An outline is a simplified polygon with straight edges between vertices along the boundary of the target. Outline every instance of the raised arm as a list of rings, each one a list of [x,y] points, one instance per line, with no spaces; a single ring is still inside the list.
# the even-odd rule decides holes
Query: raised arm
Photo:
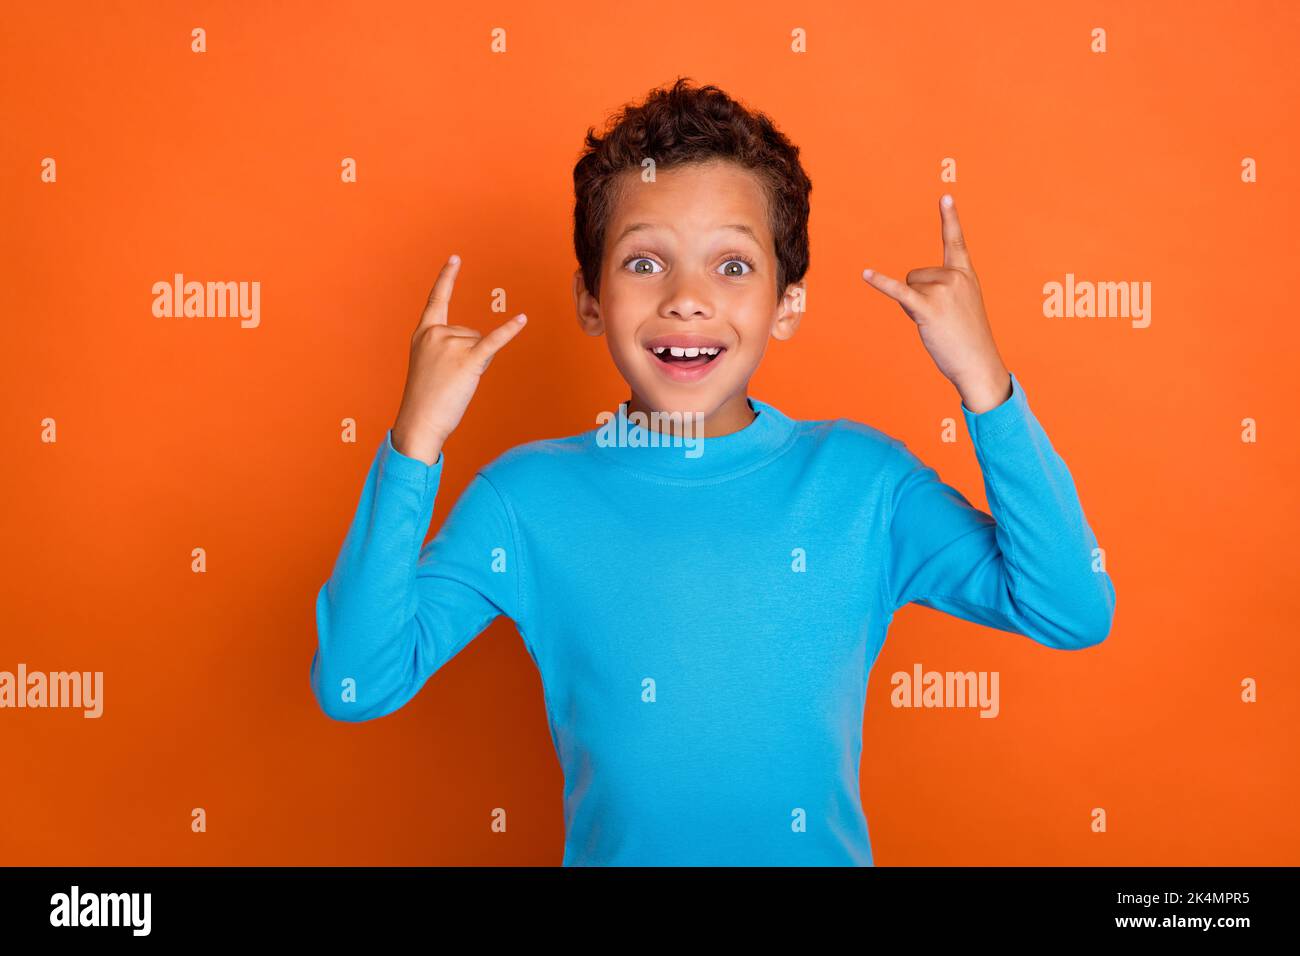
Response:
[[[1115,606],[1114,584],[1096,559],[1097,541],[1085,518],[1071,474],[1030,409],[1019,381],[1011,374],[1012,395],[999,405],[978,415],[961,405],[979,462],[992,515],[978,509],[900,442],[900,473],[894,488],[890,532],[891,550],[887,576],[890,613],[911,601],[986,626],[1021,634],[1053,648],[1077,649],[1100,643],[1110,632]]]
[[[989,626],[1026,635],[1048,646],[1074,649],[1098,643],[1109,634],[1115,606],[1115,590],[1095,551],[1097,542],[1083,515],[1072,477],[1029,408],[1020,384],[1004,365],[994,341],[968,245],[951,195],[940,198],[943,265],[910,270],[904,283],[867,268],[863,278],[902,306],[939,370],[955,386],[983,475],[992,515],[975,509],[957,490],[939,480],[937,473],[899,443],[900,473],[892,498],[891,548],[886,599],[890,612],[911,601]]]
[[[311,687],[324,713],[338,720],[363,721],[386,715],[404,705],[434,673],[501,613],[520,620],[518,566],[511,515],[497,490],[480,471],[454,505],[436,538],[422,549],[441,479],[444,443],[459,422],[493,356],[524,327],[522,313],[484,335],[469,327],[448,324],[446,314],[461,259],[452,255],[439,273],[411,340],[409,368],[398,416],[371,464],[356,512],[330,578],[316,596],[318,646],[310,668]]]

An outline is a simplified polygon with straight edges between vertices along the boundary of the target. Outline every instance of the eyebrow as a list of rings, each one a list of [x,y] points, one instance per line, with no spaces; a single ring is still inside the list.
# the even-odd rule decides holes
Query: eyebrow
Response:
[[[624,229],[614,241],[616,243],[621,242],[625,237],[634,232],[657,228],[654,224],[646,222],[632,223]],[[728,229],[737,231],[747,236],[757,244],[762,245],[753,229],[743,224],[725,224],[719,229]]]

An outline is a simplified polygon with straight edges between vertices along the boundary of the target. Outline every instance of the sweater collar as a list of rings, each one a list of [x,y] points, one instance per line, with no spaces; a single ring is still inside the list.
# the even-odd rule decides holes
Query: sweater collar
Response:
[[[663,478],[690,481],[734,476],[760,466],[783,452],[792,444],[797,433],[797,423],[769,403],[751,396],[746,400],[757,416],[744,428],[726,435],[699,435],[694,415],[683,415],[680,435],[666,422],[649,428],[641,415],[628,415],[626,401],[613,413],[605,413],[600,426],[586,433],[586,445],[597,454],[630,470]]]

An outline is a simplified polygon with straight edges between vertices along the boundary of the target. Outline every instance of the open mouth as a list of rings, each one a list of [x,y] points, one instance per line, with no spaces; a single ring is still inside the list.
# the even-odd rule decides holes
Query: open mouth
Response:
[[[683,385],[689,385],[701,382],[713,374],[713,368],[723,361],[728,349],[722,339],[698,330],[687,330],[683,329],[642,340],[642,345],[650,355],[655,371],[669,381]]]

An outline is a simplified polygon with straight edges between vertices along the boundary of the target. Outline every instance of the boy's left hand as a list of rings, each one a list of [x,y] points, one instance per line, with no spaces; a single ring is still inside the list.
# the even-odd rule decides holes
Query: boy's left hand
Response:
[[[871,285],[898,302],[917,326],[922,342],[943,375],[956,386],[966,407],[977,414],[996,407],[1011,396],[1010,376],[998,353],[983,305],[981,292],[955,208],[940,201],[944,266],[915,269],[907,273],[906,284],[867,268],[862,275]]]

